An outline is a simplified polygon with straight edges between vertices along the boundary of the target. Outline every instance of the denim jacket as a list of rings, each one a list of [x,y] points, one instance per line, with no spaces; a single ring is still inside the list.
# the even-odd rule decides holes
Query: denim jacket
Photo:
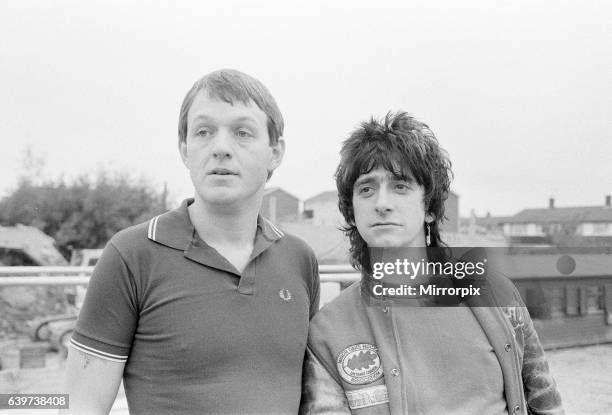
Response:
[[[410,370],[401,366],[393,345],[397,328],[389,322],[390,307],[367,306],[360,295],[361,283],[356,283],[347,289],[336,299],[321,310],[311,322],[306,359],[304,364],[303,387],[300,414],[407,414],[407,409],[402,401],[401,384],[397,375],[400,370]],[[501,284],[510,297],[497,302],[505,307],[479,307],[477,302],[468,304],[490,341],[502,369],[505,396],[508,414],[564,414],[561,399],[530,316],[516,289],[509,280],[503,278],[495,284]],[[358,384],[354,381],[346,381],[346,373],[340,374],[338,367],[343,352],[353,347],[367,348],[373,345],[380,361],[377,368],[375,364],[371,372],[361,376],[365,384]]]

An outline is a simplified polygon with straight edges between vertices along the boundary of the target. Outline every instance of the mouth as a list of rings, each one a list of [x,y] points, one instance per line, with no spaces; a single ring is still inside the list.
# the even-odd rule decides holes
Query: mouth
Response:
[[[378,227],[387,227],[400,226],[400,224],[393,222],[376,222],[369,226],[373,228]]]
[[[227,176],[238,175],[238,173],[234,171],[224,168],[217,168],[207,171],[207,175],[223,176]]]

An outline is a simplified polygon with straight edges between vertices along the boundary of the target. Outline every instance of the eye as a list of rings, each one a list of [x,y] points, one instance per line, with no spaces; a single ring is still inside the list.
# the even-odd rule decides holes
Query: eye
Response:
[[[399,192],[406,192],[410,190],[411,188],[409,184],[404,182],[400,182],[395,184],[394,189]]]
[[[360,186],[358,190],[358,194],[366,196],[372,194],[374,190],[373,187],[369,186]]]
[[[212,133],[210,129],[208,128],[198,128],[196,131],[195,135],[201,137],[209,137]]]
[[[253,133],[249,130],[245,128],[241,128],[236,131],[236,135],[240,138],[248,138],[253,137]]]

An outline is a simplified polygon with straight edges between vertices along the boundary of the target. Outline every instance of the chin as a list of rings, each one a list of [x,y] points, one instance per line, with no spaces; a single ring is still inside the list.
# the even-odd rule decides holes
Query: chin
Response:
[[[373,247],[398,247],[402,246],[402,241],[395,239],[397,238],[389,237],[379,237],[375,238],[370,238],[370,240],[366,240],[367,245]]]
[[[391,248],[404,247],[410,247],[425,246],[424,241],[421,245],[415,244],[415,239],[408,239],[400,237],[393,235],[386,235],[384,236],[379,236],[371,239],[371,243],[367,241],[368,246],[379,247],[387,247]]]
[[[230,189],[217,189],[203,193],[201,198],[204,202],[215,205],[220,204],[230,204],[240,200],[240,196]]]

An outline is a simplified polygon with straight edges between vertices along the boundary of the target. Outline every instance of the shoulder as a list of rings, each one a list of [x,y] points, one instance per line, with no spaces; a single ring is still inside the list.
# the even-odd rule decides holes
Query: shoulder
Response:
[[[357,281],[343,291],[333,300],[321,308],[311,321],[311,334],[315,337],[320,335],[325,336],[329,333],[335,331],[339,328],[350,326],[352,322],[357,319],[362,319],[366,316],[363,310],[364,305],[361,299],[361,282]]]
[[[291,234],[278,230],[279,234],[273,242],[269,252],[275,259],[275,263],[279,265],[283,264],[288,267],[299,269],[309,274],[318,273],[318,262],[314,250],[304,241],[300,238]]]
[[[284,246],[293,252],[303,255],[316,261],[316,256],[313,249],[302,239],[294,235],[284,232],[283,237],[279,241],[280,244]]]
[[[518,290],[514,283],[507,277],[498,272],[495,271],[487,273],[487,277],[488,281],[492,288],[497,305],[511,305],[524,306],[522,299]]]
[[[124,255],[134,252],[142,251],[146,247],[151,245],[151,241],[148,237],[148,231],[154,218],[142,223],[128,227],[118,232],[110,239],[109,244],[121,254]]]

